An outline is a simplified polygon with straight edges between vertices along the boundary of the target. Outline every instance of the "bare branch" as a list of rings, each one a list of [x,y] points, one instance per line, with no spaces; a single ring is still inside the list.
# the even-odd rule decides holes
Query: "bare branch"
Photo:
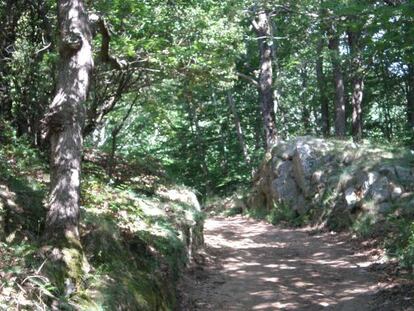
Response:
[[[128,63],[124,60],[122,60],[110,54],[110,49],[111,33],[106,21],[104,17],[94,14],[89,15],[89,19],[94,28],[95,32],[99,32],[102,36],[100,56],[102,62],[110,64],[114,69],[120,70],[124,69],[128,67]]]
[[[254,78],[245,74],[238,72],[236,72],[237,76],[238,76],[246,80],[254,85],[255,87],[259,87],[259,85],[258,81]]]
[[[253,27],[256,32],[259,31],[259,26],[255,20],[253,19],[251,23]]]

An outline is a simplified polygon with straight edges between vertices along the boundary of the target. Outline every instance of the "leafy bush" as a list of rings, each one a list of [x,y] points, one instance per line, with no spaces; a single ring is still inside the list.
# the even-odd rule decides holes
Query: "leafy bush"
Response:
[[[285,204],[281,203],[275,205],[268,215],[266,216],[266,220],[275,225],[284,222],[294,226],[300,226],[307,222],[309,217],[306,213],[301,215],[296,211],[291,208]]]
[[[407,219],[396,218],[391,220],[394,226],[396,226],[392,233],[385,242],[385,246],[389,255],[398,259],[399,263],[404,267],[413,270],[414,268],[414,221]]]
[[[373,225],[375,224],[376,220],[373,215],[369,214],[364,214],[360,216],[362,217],[357,218],[353,224],[352,225],[352,230],[357,234],[362,237],[368,237],[372,234],[373,230]]]

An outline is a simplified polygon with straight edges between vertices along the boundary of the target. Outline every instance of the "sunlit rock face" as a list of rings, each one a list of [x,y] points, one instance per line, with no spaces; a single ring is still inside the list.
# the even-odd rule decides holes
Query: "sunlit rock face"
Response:
[[[411,164],[414,158],[408,150],[389,150],[366,143],[358,145],[352,142],[320,139],[309,137],[299,137],[289,141],[281,142],[273,148],[271,158],[265,160],[260,167],[255,177],[253,190],[248,198],[249,208],[256,208],[264,207],[269,210],[282,207],[291,209],[298,217],[313,211],[312,215],[318,215],[320,221],[337,225],[339,216],[341,222],[349,224],[362,214],[369,214],[379,219],[387,214],[402,211],[406,213],[414,213],[414,207],[411,203],[414,199],[414,169]]]

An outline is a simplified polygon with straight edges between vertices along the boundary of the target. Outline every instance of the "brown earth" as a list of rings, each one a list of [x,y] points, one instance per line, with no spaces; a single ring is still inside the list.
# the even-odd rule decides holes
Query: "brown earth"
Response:
[[[355,243],[349,235],[329,233],[315,233],[308,229],[296,229],[273,226],[264,222],[238,216],[231,218],[218,217],[207,220],[205,226],[206,255],[204,264],[195,266],[184,276],[181,286],[181,305],[179,310],[185,311],[202,310],[224,311],[243,310],[337,310],[341,311],[390,310],[414,310],[414,292],[412,284],[406,284],[386,272],[388,266],[373,262],[381,257],[381,251],[370,248],[363,250],[360,244]]]

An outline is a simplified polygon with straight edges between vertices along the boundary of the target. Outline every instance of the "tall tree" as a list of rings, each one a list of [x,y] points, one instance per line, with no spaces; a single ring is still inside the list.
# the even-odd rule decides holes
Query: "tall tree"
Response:
[[[273,42],[273,31],[269,12],[264,9],[260,9],[252,23],[257,35],[258,42],[259,42],[260,59],[259,76],[259,87],[258,85],[259,92],[260,104],[264,127],[265,135],[265,147],[268,151],[274,143],[276,143],[277,136],[276,129],[276,121],[274,109],[273,80],[273,59],[274,55]]]
[[[318,53],[316,61],[316,72],[317,82],[319,94],[319,99],[321,115],[322,129],[322,134],[325,136],[329,136],[330,132],[329,104],[329,99],[327,95],[326,84],[326,79],[325,74],[323,68],[323,46],[324,42],[321,38],[318,43],[317,49]]]
[[[234,99],[232,93],[228,90],[227,97],[227,101],[231,112],[233,116],[234,123],[236,130],[237,137],[239,141],[239,143],[242,149],[243,157],[247,166],[251,167],[251,159],[248,152],[247,146],[245,142],[243,131],[240,120],[239,114],[235,105]]]
[[[363,126],[362,117],[362,103],[364,91],[364,81],[362,63],[362,52],[361,39],[362,41],[361,29],[351,29],[347,31],[349,47],[350,48],[351,60],[352,97],[351,101],[352,105],[352,135],[355,141],[360,141],[362,138],[362,130]]]
[[[316,52],[317,50],[316,63],[316,75],[317,83],[319,94],[319,101],[321,117],[322,128],[321,128],[323,136],[329,136],[330,132],[329,104],[329,99],[327,95],[326,83],[326,79],[324,71],[324,62],[323,51],[325,44],[325,40],[326,30],[321,21],[320,26],[320,32]]]
[[[308,101],[306,92],[308,87],[308,73],[307,64],[306,62],[301,66],[300,70],[301,82],[302,89],[300,93],[301,100],[302,104],[302,117],[303,127],[306,134],[309,134],[311,129],[310,119],[311,115],[311,109],[309,106],[309,101]]]
[[[407,80],[406,85],[407,109],[407,122],[410,133],[414,133],[414,64],[410,62],[407,66],[407,70],[406,79]]]
[[[93,64],[91,42],[91,33],[88,22],[88,17],[82,0],[59,0],[57,4],[58,10],[58,24],[60,39],[60,47],[59,51],[60,59],[56,95],[45,118],[46,136],[50,139],[51,151],[51,161],[50,165],[51,179],[51,186],[45,229],[45,237],[53,248],[51,255],[52,261],[61,263],[66,285],[71,284],[79,285],[79,266],[83,259],[83,254],[80,242],[79,229],[80,201],[81,156],[83,141],[82,134],[85,118],[85,108],[83,104],[87,98]]]
[[[344,80],[341,65],[341,60],[339,46],[340,48],[340,42],[339,35],[337,32],[336,26],[332,24],[329,31],[329,42],[328,46],[331,52],[331,58],[333,74],[333,78],[335,90],[334,104],[335,108],[335,120],[334,124],[335,130],[335,137],[341,138],[345,136],[346,128],[345,100],[345,95]]]

